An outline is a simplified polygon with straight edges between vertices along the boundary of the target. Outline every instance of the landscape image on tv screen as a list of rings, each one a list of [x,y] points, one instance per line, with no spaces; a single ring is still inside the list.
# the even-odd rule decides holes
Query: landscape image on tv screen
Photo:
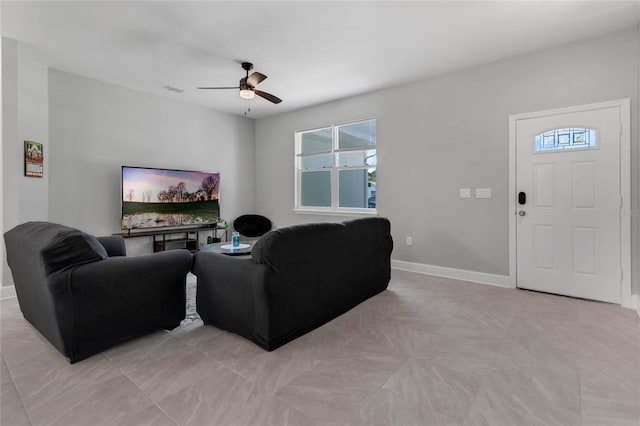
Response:
[[[128,229],[163,227],[172,227],[190,225],[203,225],[216,223],[220,217],[219,194],[220,174],[191,171],[135,167],[122,166],[122,212],[121,229]]]

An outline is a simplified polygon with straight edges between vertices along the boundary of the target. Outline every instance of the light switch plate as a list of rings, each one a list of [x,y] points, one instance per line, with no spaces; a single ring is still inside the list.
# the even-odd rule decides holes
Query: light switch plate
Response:
[[[460,188],[460,198],[471,198],[471,189],[469,188]]]
[[[476,198],[491,198],[491,188],[476,188]]]

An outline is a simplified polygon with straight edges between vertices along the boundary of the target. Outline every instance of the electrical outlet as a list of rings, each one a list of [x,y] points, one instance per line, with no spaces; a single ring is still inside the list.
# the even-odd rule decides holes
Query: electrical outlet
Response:
[[[471,189],[469,188],[460,188],[460,198],[471,198]]]
[[[408,236],[406,238],[406,245],[411,246],[412,244],[412,237]]]

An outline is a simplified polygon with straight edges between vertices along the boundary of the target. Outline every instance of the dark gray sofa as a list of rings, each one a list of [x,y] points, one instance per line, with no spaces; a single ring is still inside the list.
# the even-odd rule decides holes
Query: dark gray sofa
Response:
[[[385,290],[390,279],[390,256],[393,246],[388,219],[376,217],[352,220],[342,223],[318,223],[293,226],[270,231],[255,243],[250,257],[235,257],[203,250],[195,254],[193,272],[198,278],[196,305],[203,322],[238,334],[270,351],[316,328],[347,311],[363,301]]]
[[[192,254],[186,250],[176,250],[135,257],[126,257],[124,238],[117,236],[96,238],[79,230],[48,222],[29,222],[18,226],[5,233],[7,260],[12,273],[19,304],[24,317],[36,328],[65,356],[74,363],[122,342],[155,330],[176,328],[185,316],[185,293],[186,275],[192,264]]]

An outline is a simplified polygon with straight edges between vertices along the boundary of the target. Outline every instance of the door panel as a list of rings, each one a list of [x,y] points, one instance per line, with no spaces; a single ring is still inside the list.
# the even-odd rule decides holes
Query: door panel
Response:
[[[574,228],[573,233],[573,257],[574,273],[579,274],[583,274],[596,275],[597,253],[597,229],[593,228]]]
[[[535,249],[535,259],[534,264],[535,268],[540,269],[555,270],[554,260],[555,256],[554,255],[556,243],[555,232],[555,226],[545,225],[535,225],[534,245]]]
[[[615,106],[593,110],[521,119],[516,122],[516,187],[518,192],[523,191],[527,194],[527,204],[518,206],[517,227],[517,283],[518,287],[620,304],[621,236],[621,221],[619,216],[604,214],[619,206],[620,194],[620,109]],[[558,149],[536,152],[536,136],[548,133],[551,129],[589,128],[595,130],[595,146],[566,149],[567,138],[574,137],[572,133],[557,132],[563,139],[558,138]],[[547,138],[537,146],[546,146],[551,143]]]
[[[555,184],[555,164],[534,164],[534,192],[535,206],[539,208],[543,207],[554,208],[555,192],[556,187]]]
[[[596,162],[583,162],[581,163],[574,163],[573,168],[573,175],[572,179],[573,183],[573,207],[576,209],[585,208],[596,209]]]

